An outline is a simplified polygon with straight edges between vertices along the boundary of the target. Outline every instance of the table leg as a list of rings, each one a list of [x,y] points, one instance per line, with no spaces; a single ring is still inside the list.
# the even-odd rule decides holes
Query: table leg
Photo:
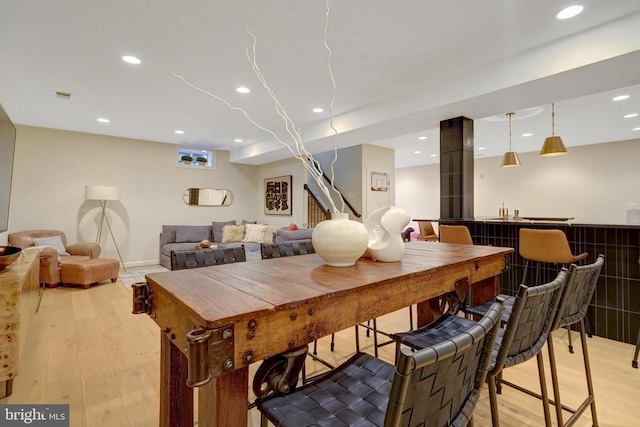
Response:
[[[500,293],[501,287],[501,282],[499,274],[498,276],[491,277],[471,285],[471,306],[474,306],[482,304],[490,300]],[[438,298],[434,298],[433,300],[423,302],[417,304],[417,327],[419,328],[427,325],[435,320],[434,314],[430,304],[438,305]]]
[[[198,427],[231,427],[246,426],[248,422],[248,381],[249,371],[248,366],[246,366],[217,378],[213,378],[210,382],[198,388]]]
[[[425,301],[417,304],[417,328],[420,328],[427,325],[427,324],[432,323],[435,319],[432,310],[431,310],[429,301]]]
[[[165,333],[161,333],[161,377],[160,400],[160,427],[189,426],[193,425],[193,389],[186,385],[188,366],[187,358],[172,342]]]
[[[494,276],[473,284],[472,287],[471,302],[467,305],[474,306],[480,305],[490,300],[500,293],[501,289],[501,283],[500,276]]]

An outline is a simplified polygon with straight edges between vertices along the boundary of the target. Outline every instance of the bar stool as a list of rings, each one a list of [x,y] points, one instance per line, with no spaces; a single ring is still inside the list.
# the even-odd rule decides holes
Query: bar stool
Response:
[[[539,277],[541,263],[559,264],[565,267],[576,262],[585,259],[588,255],[587,251],[576,256],[572,254],[566,235],[562,230],[552,229],[537,229],[521,228],[519,232],[519,253],[521,257],[525,259],[525,266],[521,283],[526,285],[529,262],[533,261],[537,263],[534,283],[539,283]],[[568,346],[570,353],[573,353],[570,325],[567,327],[569,344]]]
[[[445,243],[463,244],[474,245],[473,240],[469,230],[466,226],[444,225],[440,225],[439,228],[440,242]]]
[[[417,221],[418,223],[420,234],[420,238],[424,241],[438,241],[438,236],[435,231],[431,222],[432,221]]]
[[[564,266],[571,264],[584,259],[589,255],[585,252],[578,255],[572,254],[566,235],[562,230],[552,229],[535,229],[521,228],[519,232],[519,255],[526,260],[522,283],[526,284],[529,261],[537,262],[536,276],[533,283],[539,283],[539,279],[540,263],[545,263],[560,264]]]
[[[604,255],[599,255],[595,263],[578,267],[574,263],[570,268],[570,274],[564,288],[553,325],[547,339],[547,344],[550,361],[551,374],[554,396],[554,401],[558,426],[573,425],[577,418],[590,406],[593,426],[598,426],[593,384],[590,367],[584,321],[589,305],[595,291],[598,278],[604,262]],[[558,376],[552,335],[555,330],[565,327],[569,330],[570,325],[576,325],[580,334],[588,395],[579,406],[575,409],[562,405],[560,396]],[[571,418],[564,424],[562,411],[563,409],[572,413]],[[575,396],[575,389],[571,393]]]

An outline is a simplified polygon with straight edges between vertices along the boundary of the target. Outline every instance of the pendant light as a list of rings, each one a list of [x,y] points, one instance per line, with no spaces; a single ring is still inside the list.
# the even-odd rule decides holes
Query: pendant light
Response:
[[[505,114],[509,117],[509,151],[504,154],[501,166],[504,168],[517,167],[521,166],[517,153],[512,151],[511,146],[511,117],[516,113],[510,112]]]
[[[546,138],[542,148],[539,154],[541,156],[549,157],[552,156],[556,156],[568,154],[568,152],[561,139],[559,136],[555,136],[554,129],[555,116],[554,109],[554,103],[552,103],[552,136]]]

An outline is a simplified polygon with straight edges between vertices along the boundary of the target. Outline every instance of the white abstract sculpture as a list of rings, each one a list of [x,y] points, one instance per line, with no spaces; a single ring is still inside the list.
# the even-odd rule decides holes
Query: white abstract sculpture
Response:
[[[373,257],[376,261],[387,262],[393,262],[400,261],[404,253],[405,245],[401,233],[403,228],[410,222],[411,218],[408,212],[400,208],[390,206],[378,209],[371,214],[364,223],[369,235],[367,255]]]

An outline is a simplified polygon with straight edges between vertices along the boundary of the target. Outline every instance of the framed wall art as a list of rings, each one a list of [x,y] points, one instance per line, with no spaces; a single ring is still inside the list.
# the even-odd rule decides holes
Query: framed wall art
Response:
[[[292,176],[288,175],[289,176],[284,176],[264,179],[264,214],[269,215],[292,215],[291,197],[292,191],[291,192]]]

